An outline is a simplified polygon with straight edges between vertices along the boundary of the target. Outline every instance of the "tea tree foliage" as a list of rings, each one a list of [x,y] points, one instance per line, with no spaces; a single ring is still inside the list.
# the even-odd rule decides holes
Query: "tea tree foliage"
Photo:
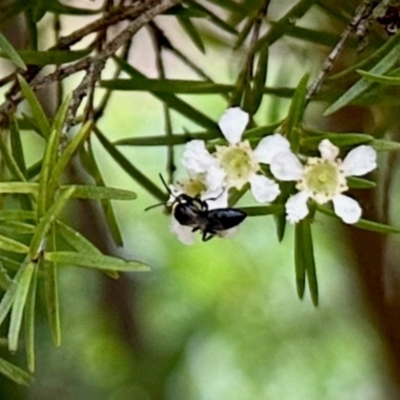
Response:
[[[375,169],[376,153],[399,151],[398,139],[389,134],[396,121],[383,104],[398,105],[400,35],[394,22],[385,17],[393,2],[364,0],[352,5],[345,1],[298,0],[283,11],[274,1],[194,0],[101,1],[83,2],[77,8],[55,0],[27,1],[13,0],[4,3],[0,15],[1,74],[0,133],[1,172],[0,249],[0,322],[7,332],[6,343],[10,352],[21,351],[21,333],[24,337],[25,366],[16,366],[0,358],[0,372],[18,383],[29,384],[35,371],[35,319],[39,288],[43,289],[50,329],[56,346],[61,344],[58,270],[65,265],[96,269],[115,278],[122,272],[149,271],[146,260],[129,260],[105,254],[77,229],[65,209],[75,199],[99,201],[114,245],[122,247],[123,241],[114,213],[112,200],[134,201],[137,194],[129,188],[111,188],[103,177],[92,145],[96,140],[122,170],[132,178],[132,187],[142,187],[160,202],[167,202],[167,193],[136,164],[122,153],[122,147],[161,146],[167,155],[167,166],[159,164],[158,169],[167,175],[172,189],[201,199],[201,204],[213,197],[223,201],[222,208],[237,207],[253,218],[275,218],[278,245],[286,233],[287,222],[294,223],[294,259],[298,296],[303,299],[307,282],[313,303],[317,306],[319,299],[312,230],[314,220],[324,214],[332,224],[336,220],[348,222],[359,228],[387,234],[400,232],[397,228],[383,222],[361,217],[361,207],[356,209],[356,218],[348,216],[349,202],[338,206],[335,202],[345,189],[372,190],[381,184],[373,176],[359,177]],[[107,112],[110,98],[115,91],[148,92],[162,104],[163,114],[154,111],[154,118],[161,118],[166,129],[151,136],[132,136],[113,142],[109,132],[104,132],[98,123]],[[381,124],[366,132],[336,131],[326,121],[353,105],[380,110]],[[204,59],[214,43],[235,53],[240,63],[230,83],[216,82],[193,56]],[[283,76],[269,71],[279,58],[278,46],[290,53],[290,59],[305,57],[310,60],[296,85],[281,85]],[[145,56],[154,59],[157,77],[151,77],[131,62],[130,55],[136,50],[138,32],[150,36],[153,50]],[[230,117],[213,118],[193,101],[185,100],[189,93],[193,99],[209,94],[223,99]],[[24,132],[35,136],[44,147],[37,163],[28,164]],[[187,67],[193,79],[169,79],[169,56]],[[58,98],[54,115],[44,109],[39,92],[57,90]],[[92,179],[92,185],[75,182],[68,173],[78,163]],[[173,122],[172,113],[178,114],[197,128],[178,131]],[[26,48],[18,48],[12,44],[18,31],[10,32],[9,25],[14,23],[26,38]],[[245,206],[239,201],[249,189],[254,195],[254,204]],[[351,173],[366,157],[373,159],[363,173]],[[185,48],[173,33],[178,27],[192,48]],[[344,173],[341,166],[356,154],[360,157]],[[332,187],[325,179],[338,179],[331,194],[317,192]],[[297,191],[305,194],[299,209],[294,210]],[[71,16],[80,16],[84,21],[79,28],[72,23]],[[175,173],[176,166],[188,177],[177,181]],[[309,23],[317,17],[330,22],[326,25]],[[182,159],[177,158],[175,148],[185,146]],[[213,67],[230,62],[221,55]],[[78,77],[74,86],[66,81],[70,77]],[[327,200],[334,200],[334,212]],[[140,103],[132,111],[140,113]],[[321,62],[321,47],[326,58]],[[291,162],[281,164],[284,157]]]

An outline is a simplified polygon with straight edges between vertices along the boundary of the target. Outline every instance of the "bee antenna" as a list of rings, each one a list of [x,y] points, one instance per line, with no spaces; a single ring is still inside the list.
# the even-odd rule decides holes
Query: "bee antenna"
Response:
[[[161,173],[159,173],[159,176],[163,184],[163,185],[168,192],[169,194],[173,196],[173,194],[166,182],[163,177]]]
[[[165,205],[167,203],[163,202],[162,203],[158,203],[150,206],[144,209],[144,211],[147,211],[153,208],[155,208],[159,206]]]
[[[167,184],[163,177],[161,173],[160,172],[159,176],[161,180],[163,185],[167,191],[171,196],[175,197],[173,193]],[[159,206],[166,205],[166,202],[161,202],[163,203],[158,203],[150,206],[144,209],[144,211],[147,211],[151,209]]]

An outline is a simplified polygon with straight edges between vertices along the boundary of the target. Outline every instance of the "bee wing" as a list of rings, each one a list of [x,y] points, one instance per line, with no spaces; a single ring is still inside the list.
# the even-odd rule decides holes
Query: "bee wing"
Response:
[[[221,209],[213,209],[208,212],[208,226],[210,230],[215,231],[221,231],[230,229],[238,225],[246,218],[247,214],[243,211],[238,209],[230,208],[225,208]]]

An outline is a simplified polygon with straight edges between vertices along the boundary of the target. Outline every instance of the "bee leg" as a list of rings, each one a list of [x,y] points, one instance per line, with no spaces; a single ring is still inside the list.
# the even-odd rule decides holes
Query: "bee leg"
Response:
[[[206,230],[204,232],[203,230],[202,241],[205,242],[210,240],[214,237],[214,233],[212,232],[210,232]],[[206,235],[210,234],[209,235],[209,236]]]

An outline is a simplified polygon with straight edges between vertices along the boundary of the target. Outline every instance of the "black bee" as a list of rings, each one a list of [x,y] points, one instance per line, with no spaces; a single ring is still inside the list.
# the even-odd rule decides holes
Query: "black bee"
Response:
[[[202,233],[202,241],[207,241],[211,239],[216,235],[221,235],[225,231],[238,225],[246,218],[247,214],[242,210],[235,208],[220,208],[209,210],[207,202],[197,197],[192,197],[186,194],[182,194],[175,196],[168,187],[161,175],[160,176],[162,181],[169,194],[174,198],[171,207],[174,217],[180,225],[192,227],[192,232],[199,231]],[[152,206],[147,209],[154,207]]]

